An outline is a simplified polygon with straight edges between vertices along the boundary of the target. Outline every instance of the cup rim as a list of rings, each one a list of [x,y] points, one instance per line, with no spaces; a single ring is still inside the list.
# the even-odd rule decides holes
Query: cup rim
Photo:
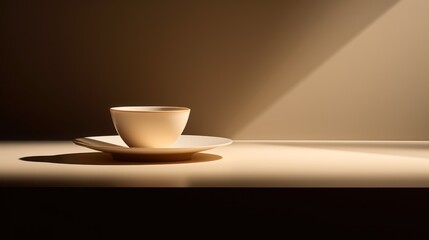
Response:
[[[181,112],[185,112],[190,111],[190,108],[178,106],[115,106],[117,107],[112,107],[111,106],[110,111],[122,112],[137,113],[162,113]]]

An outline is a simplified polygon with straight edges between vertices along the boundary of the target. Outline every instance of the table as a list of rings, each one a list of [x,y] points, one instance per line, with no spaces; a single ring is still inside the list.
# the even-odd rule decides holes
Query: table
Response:
[[[8,220],[5,229],[9,229],[10,238],[69,234],[71,240],[83,235],[95,237],[122,236],[127,232],[132,236],[150,231],[158,235],[165,226],[188,230],[197,228],[205,232],[224,236],[220,229],[227,229],[241,236],[246,233],[252,236],[262,236],[283,234],[305,236],[311,233],[347,236],[352,234],[360,239],[367,236],[418,236],[425,231],[426,222],[420,220],[429,214],[429,141],[303,141],[235,140],[231,145],[217,148],[196,154],[192,160],[177,162],[130,162],[113,160],[111,155],[78,146],[69,141],[5,141],[0,143],[0,154],[1,215]]]
[[[0,143],[0,186],[55,186],[66,187],[70,186],[85,187],[429,187],[429,141],[303,141],[263,140],[235,140],[231,145],[217,148],[195,154],[192,160],[177,162],[130,162],[113,160],[110,154],[99,152],[76,145],[70,141],[4,141]]]

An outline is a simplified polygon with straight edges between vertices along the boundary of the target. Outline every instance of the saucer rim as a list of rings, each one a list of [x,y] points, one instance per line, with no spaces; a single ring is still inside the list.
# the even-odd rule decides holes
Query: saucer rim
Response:
[[[222,137],[213,136],[195,135],[180,135],[183,136],[211,138],[215,138],[224,140],[223,143],[208,145],[204,145],[192,147],[175,147],[153,148],[141,148],[122,146],[119,145],[115,146],[96,146],[96,145],[83,142],[81,139],[112,137],[120,138],[120,135],[100,135],[98,136],[91,136],[75,138],[72,142],[80,146],[99,151],[115,154],[120,154],[153,155],[163,155],[174,154],[195,153],[215,148],[229,145],[233,143],[233,140],[228,138]],[[109,143],[108,141],[104,143]]]

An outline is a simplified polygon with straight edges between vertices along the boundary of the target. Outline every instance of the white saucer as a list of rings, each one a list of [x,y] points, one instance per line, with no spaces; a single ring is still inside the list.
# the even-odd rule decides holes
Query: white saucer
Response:
[[[126,145],[120,137],[119,135],[112,135],[110,136],[96,136],[80,138],[73,140],[75,144],[96,150],[112,154],[114,158],[119,160],[140,161],[169,161],[188,160],[192,158],[193,154],[202,151],[208,150],[217,147],[225,146],[231,144],[233,140],[226,138],[209,136],[187,135],[181,135],[177,141],[171,147],[161,148],[131,148]]]

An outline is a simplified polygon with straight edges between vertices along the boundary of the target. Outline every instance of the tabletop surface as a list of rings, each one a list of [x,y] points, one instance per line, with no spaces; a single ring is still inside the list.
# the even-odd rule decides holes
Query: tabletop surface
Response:
[[[70,141],[0,141],[0,186],[11,186],[120,187],[429,187],[429,141],[297,141],[267,140],[236,140],[230,145],[216,148],[195,154],[192,160],[164,162],[131,162],[114,160],[110,154],[93,150],[77,145]]]

